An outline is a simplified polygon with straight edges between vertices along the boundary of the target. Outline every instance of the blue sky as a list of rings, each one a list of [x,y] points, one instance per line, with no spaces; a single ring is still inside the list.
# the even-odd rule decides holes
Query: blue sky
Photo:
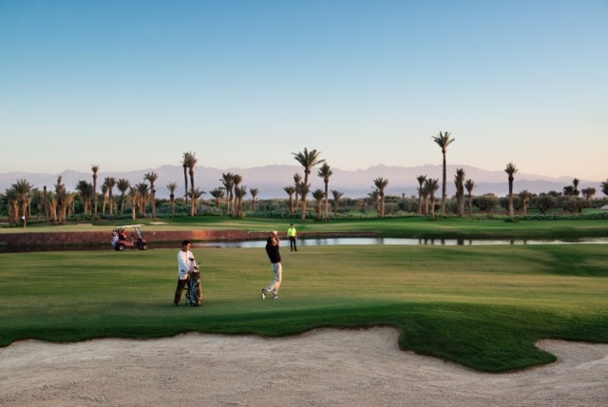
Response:
[[[441,163],[441,150],[431,139],[441,131],[450,131],[455,140],[448,149],[448,163],[475,166],[489,170],[501,170],[512,161],[521,172],[596,180],[608,179],[608,0],[412,1],[371,0],[243,1],[186,1],[0,0],[0,173],[18,171],[58,173],[67,169],[90,171],[91,164],[99,164],[102,171],[140,170],[180,163],[184,151],[195,152],[200,165],[224,169],[280,164],[298,165],[291,153],[316,148],[333,168],[355,170],[377,165],[415,166]]]

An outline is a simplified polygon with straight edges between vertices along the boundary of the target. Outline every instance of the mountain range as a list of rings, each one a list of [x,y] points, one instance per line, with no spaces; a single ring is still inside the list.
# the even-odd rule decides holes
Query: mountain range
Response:
[[[358,198],[365,197],[375,189],[373,180],[381,177],[390,181],[385,191],[386,195],[408,196],[417,195],[418,176],[425,175],[429,178],[437,178],[441,184],[442,172],[442,165],[428,165],[409,167],[377,165],[369,168],[351,171],[332,168],[333,174],[329,180],[329,189],[342,192],[344,198]],[[248,168],[232,168],[222,169],[200,166],[195,167],[194,179],[196,187],[205,192],[222,187],[222,173],[235,173],[242,176],[241,186],[258,189],[257,199],[285,198],[289,197],[283,188],[294,184],[293,176],[297,173],[303,176],[303,167],[295,165],[270,165]],[[172,182],[177,183],[176,195],[182,195],[184,190],[184,175],[182,166],[165,165],[160,167],[124,172],[103,171],[101,167],[98,173],[98,191],[105,177],[126,178],[133,185],[144,181],[144,174],[154,171],[158,176],[155,186],[157,198],[168,198],[170,190],[165,186]],[[509,193],[507,175],[503,170],[491,171],[465,165],[447,165],[447,193],[449,197],[455,193],[454,178],[457,168],[465,169],[466,179],[472,179],[475,183],[474,196],[492,192],[498,196],[505,196]],[[69,191],[73,191],[80,179],[92,183],[92,172],[82,172],[66,170],[58,174],[42,173],[12,172],[0,174],[0,191],[4,191],[20,179],[25,179],[36,188],[53,190],[59,175]],[[516,172],[514,182],[514,193],[526,190],[533,193],[555,191],[561,192],[565,186],[570,185],[576,177],[554,177]],[[602,196],[600,181],[579,179],[579,190],[590,187],[596,188],[596,197]],[[324,189],[323,179],[317,176],[318,168],[314,168],[309,178],[311,192],[318,188]],[[211,198],[208,193],[204,198]]]

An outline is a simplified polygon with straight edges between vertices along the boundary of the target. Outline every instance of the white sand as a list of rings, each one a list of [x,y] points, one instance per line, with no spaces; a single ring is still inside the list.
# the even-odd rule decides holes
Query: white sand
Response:
[[[146,341],[107,339],[68,344],[52,344],[35,341],[25,341],[0,349],[0,407],[130,406],[461,406],[569,406],[608,406],[608,344],[589,344],[549,340],[541,341],[538,346],[560,358],[556,363],[515,373],[499,374],[480,373],[452,363],[398,350],[398,331],[389,327],[359,330],[321,329],[296,337],[270,339],[248,336],[230,336],[187,334],[172,338]]]

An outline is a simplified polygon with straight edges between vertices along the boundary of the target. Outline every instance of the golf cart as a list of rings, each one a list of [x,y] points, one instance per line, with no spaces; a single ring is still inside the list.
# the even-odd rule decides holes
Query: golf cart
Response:
[[[143,237],[141,233],[140,225],[128,225],[126,226],[121,226],[113,229],[112,241],[111,242],[113,248],[118,251],[124,251],[126,248],[144,250],[148,249],[147,241]],[[127,237],[127,230],[131,233]]]

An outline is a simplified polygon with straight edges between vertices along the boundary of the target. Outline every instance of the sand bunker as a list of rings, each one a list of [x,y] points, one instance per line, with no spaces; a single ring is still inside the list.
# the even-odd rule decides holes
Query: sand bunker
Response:
[[[107,339],[68,344],[52,344],[35,341],[25,341],[0,349],[0,405],[4,407],[127,406],[422,406],[578,406],[608,406],[608,344],[590,344],[549,340],[541,341],[538,346],[560,358],[556,363],[515,373],[491,374],[476,372],[456,364],[399,350],[397,345],[398,331],[392,328],[372,328],[360,330],[319,329],[300,336],[276,339],[247,336],[227,336],[200,334],[187,334],[172,338],[146,341]]]

